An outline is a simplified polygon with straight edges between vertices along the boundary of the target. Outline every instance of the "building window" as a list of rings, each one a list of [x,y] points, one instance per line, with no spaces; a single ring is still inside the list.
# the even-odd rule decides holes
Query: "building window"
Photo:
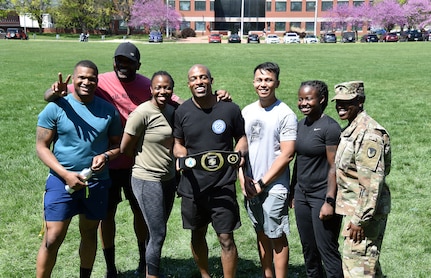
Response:
[[[284,22],[275,22],[275,31],[286,31],[286,23]]]
[[[302,2],[291,2],[290,9],[290,11],[295,12],[301,12],[302,10]]]
[[[321,31],[326,32],[331,32],[333,28],[332,27],[332,22],[321,22],[320,29]]]
[[[353,1],[353,6],[358,7],[362,5],[363,3],[364,5],[364,1]]]
[[[278,12],[285,12],[286,10],[286,2],[277,2],[279,1],[275,2],[275,11]]]
[[[206,2],[204,1],[195,1],[195,11],[205,11],[206,9]]]
[[[337,4],[338,7],[343,6],[348,6],[349,2],[347,1],[338,1]]]
[[[181,11],[189,11],[191,10],[191,6],[190,1],[181,1],[179,2],[180,6],[181,7],[179,7]]]
[[[300,32],[301,28],[301,22],[290,22],[290,29],[291,31],[295,31]]]
[[[191,25],[189,21],[182,21],[181,24],[180,29],[182,30],[186,28],[190,28]]]
[[[203,21],[196,21],[195,24],[195,31],[205,31],[205,22]]]
[[[215,1],[210,1],[210,11],[214,11],[214,5]]]
[[[306,4],[306,11],[309,12],[314,12],[315,10],[315,6],[316,2],[314,1],[310,2],[312,1],[307,1]]]
[[[172,8],[175,8],[175,0],[168,0],[168,6]]]
[[[307,22],[304,24],[306,24],[305,26],[306,32],[310,32],[314,33],[314,22]]]
[[[333,7],[333,2],[331,1],[322,1],[322,6],[321,11],[328,11],[332,9]]]
[[[270,12],[271,10],[271,3],[272,2],[268,1],[266,3],[266,11]]]

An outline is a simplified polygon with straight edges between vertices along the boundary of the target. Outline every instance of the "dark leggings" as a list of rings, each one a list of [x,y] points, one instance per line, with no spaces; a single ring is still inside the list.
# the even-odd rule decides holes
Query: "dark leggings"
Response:
[[[325,195],[323,194],[322,198],[318,198],[308,195],[297,188],[295,191],[294,201],[296,221],[302,245],[307,277],[318,278],[325,277],[324,272],[326,272],[326,278],[343,277],[342,264],[341,257],[338,248],[338,239],[342,218],[338,215],[334,215],[331,219],[323,221],[319,219],[320,210],[324,202],[323,198]]]
[[[148,181],[139,179],[132,177],[132,188],[148,227],[149,233],[149,238],[146,250],[146,261],[149,275],[159,276],[159,268],[161,257],[161,251],[166,236],[167,222],[172,209],[176,190],[176,183],[175,178],[169,181],[163,182]]]

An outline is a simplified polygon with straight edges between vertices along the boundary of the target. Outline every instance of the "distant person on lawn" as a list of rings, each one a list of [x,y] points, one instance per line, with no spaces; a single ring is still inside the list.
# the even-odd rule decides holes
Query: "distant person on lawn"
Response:
[[[106,217],[108,202],[108,191],[111,184],[108,168],[108,162],[119,156],[119,147],[122,131],[121,120],[115,107],[95,95],[98,82],[98,69],[93,62],[85,60],[76,64],[73,75],[73,93],[49,103],[39,115],[38,119],[36,139],[36,148],[38,156],[50,169],[46,184],[44,203],[45,231],[43,240],[38,253],[36,274],[37,278],[50,277],[57,258],[57,253],[66,235],[72,217],[79,214],[79,228],[81,235],[81,240],[79,252],[80,262],[80,277],[90,277],[95,259],[97,244],[97,231],[100,221]],[[85,168],[91,168],[93,174],[87,181],[78,173]],[[69,76],[64,84],[61,79],[57,83],[59,89],[66,86],[70,78]]]

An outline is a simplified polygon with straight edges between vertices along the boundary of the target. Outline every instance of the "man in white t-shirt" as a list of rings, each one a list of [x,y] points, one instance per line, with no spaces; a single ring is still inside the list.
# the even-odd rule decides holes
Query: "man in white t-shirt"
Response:
[[[254,87],[259,99],[245,107],[242,111],[245,122],[245,129],[249,150],[245,169],[240,169],[239,177],[242,190],[246,200],[245,205],[256,232],[260,259],[264,277],[287,277],[289,256],[289,250],[287,236],[289,232],[288,203],[290,177],[289,164],[294,156],[297,125],[297,118],[293,111],[284,103],[277,99],[275,92],[280,83],[279,78],[280,69],[276,63],[266,62],[257,66],[254,71]]]

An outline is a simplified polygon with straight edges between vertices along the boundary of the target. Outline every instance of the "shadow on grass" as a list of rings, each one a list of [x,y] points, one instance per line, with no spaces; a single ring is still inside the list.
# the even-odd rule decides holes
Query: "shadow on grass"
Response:
[[[162,258],[161,267],[161,273],[165,276],[159,276],[166,278],[201,278],[200,274],[193,259],[184,259]],[[261,278],[261,272],[260,265],[256,265],[254,261],[239,258],[236,277],[239,278]],[[211,277],[216,278],[221,278],[223,277],[221,261],[219,257],[210,257],[209,262]],[[289,277],[305,277],[304,266],[302,265],[289,265]],[[139,277],[134,275],[135,270],[127,270],[119,273],[118,277],[126,278],[128,277]],[[145,275],[141,275],[140,277],[145,277]]]

